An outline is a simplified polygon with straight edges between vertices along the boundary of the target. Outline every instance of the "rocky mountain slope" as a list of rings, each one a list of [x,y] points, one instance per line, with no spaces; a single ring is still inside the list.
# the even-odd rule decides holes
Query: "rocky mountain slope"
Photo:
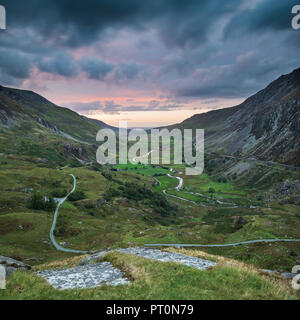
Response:
[[[96,143],[95,139],[97,131],[102,128],[109,126],[102,122],[84,117],[66,108],[59,107],[41,96],[31,91],[27,91],[9,88],[0,86],[0,153],[9,153],[41,158],[62,163],[66,160],[83,161],[93,161],[95,156]]]
[[[205,128],[205,146],[207,151],[214,151],[220,154],[232,155],[242,157],[254,157],[258,159],[275,161],[300,166],[300,142],[299,138],[300,128],[300,68],[295,70],[291,73],[280,77],[265,88],[247,99],[240,105],[230,108],[212,111],[207,113],[197,114],[177,125],[171,126],[169,128],[177,127],[184,128]]]

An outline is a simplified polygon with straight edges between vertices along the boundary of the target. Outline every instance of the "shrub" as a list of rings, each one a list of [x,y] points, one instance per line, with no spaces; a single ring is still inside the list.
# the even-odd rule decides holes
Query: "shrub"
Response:
[[[106,172],[102,172],[102,174],[107,180],[111,181],[112,179],[112,175],[110,173]]]
[[[169,216],[172,211],[174,215],[178,210],[177,206],[170,204],[164,195],[154,192],[148,189],[144,186],[140,186],[132,183],[125,183],[124,187],[120,187],[124,197],[131,200],[140,201],[144,201],[148,202],[150,207],[154,209],[155,211],[163,216]]]
[[[56,208],[56,204],[53,198],[53,197],[50,196],[48,200],[45,203],[45,210],[50,211],[54,210]]]
[[[61,198],[65,197],[68,193],[66,189],[62,190],[63,189],[58,189],[54,191],[50,194],[54,197],[57,198]]]
[[[103,196],[103,197],[106,201],[110,201],[113,198],[121,195],[121,193],[119,191],[112,188],[109,188],[105,193]]]
[[[55,209],[56,205],[54,200],[53,197],[46,198],[42,195],[38,193],[34,193],[31,199],[29,206],[32,209],[39,210],[43,210],[50,211]]]
[[[84,192],[80,190],[73,192],[68,198],[69,201],[76,201],[81,200],[86,198],[86,196]]]
[[[38,210],[40,210],[44,209],[44,198],[41,194],[35,193],[34,193],[31,199],[30,204],[30,208]]]

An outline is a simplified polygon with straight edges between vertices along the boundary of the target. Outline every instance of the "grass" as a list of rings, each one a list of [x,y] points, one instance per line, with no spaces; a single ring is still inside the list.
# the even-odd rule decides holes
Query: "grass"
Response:
[[[0,178],[3,183],[0,187],[0,254],[8,256],[17,255],[24,259],[39,258],[33,264],[49,262],[73,255],[56,251],[49,241],[49,232],[52,224],[53,212],[36,211],[27,208],[28,201],[35,190],[49,196],[55,190],[70,190],[72,186],[71,172],[77,177],[77,190],[84,192],[87,198],[77,201],[66,201],[61,207],[56,230],[57,242],[66,242],[66,247],[81,250],[98,250],[150,243],[226,243],[259,238],[290,237],[299,238],[299,208],[293,205],[274,203],[271,211],[263,208],[251,209],[241,209],[209,208],[193,205],[187,202],[168,197],[169,201],[177,204],[179,209],[174,216],[171,211],[169,216],[164,217],[156,213],[142,201],[129,200],[118,196],[107,202],[103,200],[104,193],[110,188],[118,189],[120,184],[115,181],[134,183],[161,192],[165,189],[171,189],[177,186],[178,180],[165,175],[156,177],[161,183],[153,188],[154,180],[152,176],[138,174],[140,170],[161,170],[161,168],[143,168],[117,172],[111,171],[109,167],[100,168],[111,173],[113,181],[106,179],[101,172],[85,167],[57,169],[37,165],[30,161],[0,156]],[[288,272],[298,258],[289,254],[293,251],[300,252],[296,244],[278,244],[279,247],[262,244],[262,248],[256,252],[246,247],[224,249],[224,255],[235,257],[243,261],[250,261],[261,268],[280,269]],[[205,175],[197,177],[184,177],[184,189],[180,192],[169,190],[168,192],[187,199],[204,202],[206,199],[189,194],[188,190],[196,192],[212,184],[214,177]],[[242,193],[247,191],[241,187],[239,191],[233,182],[219,184],[227,193],[219,192],[212,195],[216,197],[236,197],[234,202],[244,199]],[[249,223],[239,229],[232,226],[235,216],[243,216]],[[183,167],[175,169],[183,172]]]
[[[184,176],[184,184],[186,191],[190,191],[202,193],[209,194],[210,189],[214,189],[215,196],[219,196],[222,198],[233,198],[237,196],[246,196],[247,190],[238,188],[230,181],[226,182],[226,183],[214,181],[211,176],[204,173],[198,176]]]
[[[5,159],[5,164],[0,167],[0,177],[4,182],[0,187],[0,251],[2,255],[10,256],[16,254],[23,259],[38,258],[40,262],[52,261],[67,255],[57,252],[50,242],[49,233],[53,218],[53,212],[36,211],[27,208],[28,202],[33,192],[37,191],[46,196],[51,194],[55,190],[70,190],[72,186],[72,180],[68,174],[73,173],[77,178],[77,190],[85,192],[86,199],[74,202],[66,201],[60,208],[56,231],[57,242],[67,242],[67,247],[77,249],[99,250],[115,246],[128,245],[127,234],[131,231],[135,232],[146,230],[150,226],[160,223],[171,223],[170,219],[161,217],[143,205],[136,202],[122,199],[116,199],[110,203],[103,202],[102,195],[110,187],[118,187],[117,184],[104,178],[101,172],[93,171],[87,168],[66,168],[62,170],[37,167],[30,162],[22,161],[18,163],[11,159]],[[152,177],[142,177],[135,173],[120,172],[112,174],[122,182],[131,182],[152,188],[153,181]]]
[[[168,189],[175,188],[178,184],[178,180],[167,176],[159,176],[155,178],[161,183],[155,187],[155,191],[160,192],[161,192],[166,189]]]
[[[154,188],[158,192],[162,192],[163,190],[167,190],[169,194],[172,194],[185,199],[193,201],[198,202],[210,203],[211,202],[207,197],[217,200],[223,200],[229,202],[231,201],[238,204],[243,205],[248,205],[250,204],[249,200],[245,197],[246,193],[245,191],[236,188],[231,182],[221,183],[213,181],[211,177],[206,174],[203,174],[199,176],[182,176],[184,180],[183,188],[179,191],[175,190],[169,190],[168,189],[174,189],[178,184],[178,180],[167,176],[155,177],[161,183]],[[205,197],[200,196],[191,194],[190,192],[199,193],[203,194]],[[210,191],[212,188],[214,191],[212,194]],[[178,171],[181,168],[177,168]],[[172,175],[178,175],[177,173]]]
[[[67,201],[65,201],[61,206],[61,208],[68,209],[76,209],[76,208],[71,202]]]
[[[113,252],[106,255],[103,260],[111,262],[114,266],[120,268],[132,282],[128,285],[122,285],[115,287],[104,285],[98,288],[81,290],[57,290],[52,287],[43,279],[38,277],[32,272],[17,272],[10,277],[7,282],[7,289],[0,291],[0,299],[41,300],[71,300],[105,300],[109,299],[116,300],[122,299],[129,300],[149,300],[156,299],[163,300],[167,299],[172,300],[198,300],[233,299],[257,299],[261,300],[276,299],[295,299],[300,298],[284,279],[275,276],[262,274],[252,266],[243,264],[233,260],[209,255],[202,252],[187,250],[180,250],[181,253],[208,258],[218,262],[218,266],[202,271],[176,263],[165,263],[146,259],[136,256]],[[47,268],[61,268],[74,266],[80,258],[72,259],[41,266],[41,270]]]
[[[209,253],[214,254],[221,255],[224,257],[233,258],[238,260],[243,261],[248,264],[252,264],[258,267],[271,270],[276,270],[280,272],[291,272],[292,268],[295,264],[295,253],[299,252],[300,247],[299,244],[291,243],[273,243],[268,245],[262,244],[254,244],[234,247],[222,248],[204,248],[203,250]]]
[[[162,242],[169,243],[177,243],[179,240],[178,236],[168,228],[163,226],[158,229],[152,229],[151,232],[147,233],[138,234],[134,232],[131,231],[127,233],[124,239],[123,245],[127,246],[129,242],[132,245],[137,245],[135,246],[143,245],[146,243],[158,243]]]
[[[198,195],[191,194],[185,191],[181,191],[179,192],[176,190],[168,190],[168,193],[173,195],[178,196],[185,199],[197,202],[203,202],[208,203],[210,202],[209,199],[202,197]]]
[[[159,167],[156,166],[154,167],[150,165],[134,164],[129,163],[127,164],[123,164],[115,165],[114,167],[120,170],[125,171],[131,172],[146,176],[153,176],[159,174],[165,174],[169,173],[169,170]]]

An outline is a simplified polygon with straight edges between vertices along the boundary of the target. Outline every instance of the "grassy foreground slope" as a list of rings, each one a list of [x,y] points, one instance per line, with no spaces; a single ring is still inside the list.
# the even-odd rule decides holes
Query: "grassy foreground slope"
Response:
[[[36,266],[32,272],[17,272],[10,277],[7,282],[7,289],[0,291],[0,299],[36,299],[40,300],[47,299],[76,299],[80,300],[91,299],[103,300],[108,299],[128,299],[132,300],[147,299],[252,299],[299,299],[299,292],[292,290],[289,282],[279,276],[265,274],[252,266],[218,256],[212,256],[200,251],[177,250],[173,249],[171,251],[217,261],[218,265],[208,270],[202,271],[179,264],[158,262],[131,255],[114,252],[110,252],[99,261],[108,261],[123,271],[130,280],[131,284],[114,287],[105,285],[94,289],[78,290],[56,290],[43,279],[34,274],[39,270],[75,267],[84,256],[79,256],[72,258]]]

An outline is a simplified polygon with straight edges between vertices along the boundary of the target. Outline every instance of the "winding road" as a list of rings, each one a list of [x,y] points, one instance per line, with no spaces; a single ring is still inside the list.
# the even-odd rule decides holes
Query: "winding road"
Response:
[[[252,240],[239,242],[235,243],[225,244],[144,244],[144,246],[151,247],[229,247],[255,243],[262,243],[281,242],[300,242],[300,239],[261,239],[257,240]]]
[[[256,240],[252,240],[226,244],[144,244],[144,246],[149,247],[178,247],[176,248],[185,247],[205,247],[209,248],[216,247],[231,247],[248,244],[259,243],[285,242],[300,242],[300,239],[260,239]],[[71,253],[81,253],[79,254],[95,253],[95,251],[85,251],[69,249],[63,247],[59,245],[56,241],[54,236],[54,232],[60,207],[75,190],[76,188],[76,179],[74,175],[70,174],[72,176],[74,184],[72,189],[69,194],[65,197],[59,200],[55,212],[52,227],[50,231],[50,237],[51,241],[57,250],[64,252]],[[179,179],[179,185],[173,189],[180,191],[183,185],[183,180],[181,177],[175,176],[168,174],[169,177]],[[174,195],[168,194],[166,190],[163,190],[163,193],[167,195],[184,201],[188,201],[197,204],[197,203],[191,200],[186,199],[178,197]],[[160,181],[154,177],[154,178],[160,185]],[[201,194],[194,193],[190,193],[202,196]],[[144,156],[144,157],[149,155],[151,152]],[[133,158],[134,162],[136,161],[136,158]],[[171,168],[171,173],[174,170]]]
[[[186,191],[186,193],[187,193],[205,198],[216,203],[220,205],[228,205],[221,208],[225,208],[229,209],[233,208],[237,208],[239,207],[237,204],[233,203],[223,202],[219,200],[215,199],[212,198],[199,193],[190,192]],[[167,196],[175,198],[180,200],[189,202],[194,204],[195,205],[199,205],[205,207],[216,207],[212,205],[207,205],[204,203],[199,203],[195,201],[184,198],[171,194],[167,192],[167,188],[161,191]],[[171,178],[175,178],[179,180],[179,185],[174,188],[173,189],[177,191],[181,190],[183,186],[183,180],[181,177],[177,176],[173,176],[169,174],[166,175]],[[251,206],[248,208],[253,209],[257,207]],[[171,168],[170,171],[173,172],[173,168]],[[156,181],[160,182],[155,178]],[[239,206],[242,207],[244,206]]]
[[[63,247],[59,245],[56,241],[54,236],[54,232],[60,207],[75,190],[76,188],[76,179],[74,175],[73,174],[69,174],[72,176],[73,180],[73,188],[67,196],[59,200],[55,212],[52,225],[50,232],[50,239],[52,243],[58,251],[66,252],[71,253],[89,253],[92,251],[85,251],[69,249]]]
[[[239,242],[235,243],[225,244],[145,244],[145,246],[152,247],[230,247],[248,244],[256,243],[260,243],[283,242],[300,242],[300,239],[259,239],[257,240],[252,240]],[[180,177],[167,174],[170,178],[176,178],[180,181],[179,182],[178,186],[174,188],[175,190],[179,191],[182,189],[183,183],[183,179]],[[181,200],[190,202],[197,205],[197,204],[199,204],[194,201],[183,198],[167,193],[167,189],[163,189],[163,193],[167,195]],[[199,193],[187,192],[194,195],[198,195],[206,198],[212,200],[214,199],[212,199]],[[229,204],[218,200],[213,200],[215,201],[219,204]],[[234,205],[231,207],[226,207],[229,208],[236,208],[238,207],[235,203],[230,205]],[[171,167],[170,171],[172,172],[174,171]],[[160,184],[159,180],[155,179]],[[251,208],[255,208],[253,205]]]
[[[162,190],[162,192],[167,196],[171,197],[184,201],[190,202],[194,204],[195,205],[197,205],[198,204],[194,201],[179,197],[175,195],[171,194],[167,192],[167,189]],[[177,178],[179,181],[179,185],[174,188],[176,191],[180,191],[181,187],[182,189],[183,183],[183,179],[181,177],[173,176],[169,174],[167,174],[168,177],[173,178]],[[173,171],[172,169],[171,171]]]

